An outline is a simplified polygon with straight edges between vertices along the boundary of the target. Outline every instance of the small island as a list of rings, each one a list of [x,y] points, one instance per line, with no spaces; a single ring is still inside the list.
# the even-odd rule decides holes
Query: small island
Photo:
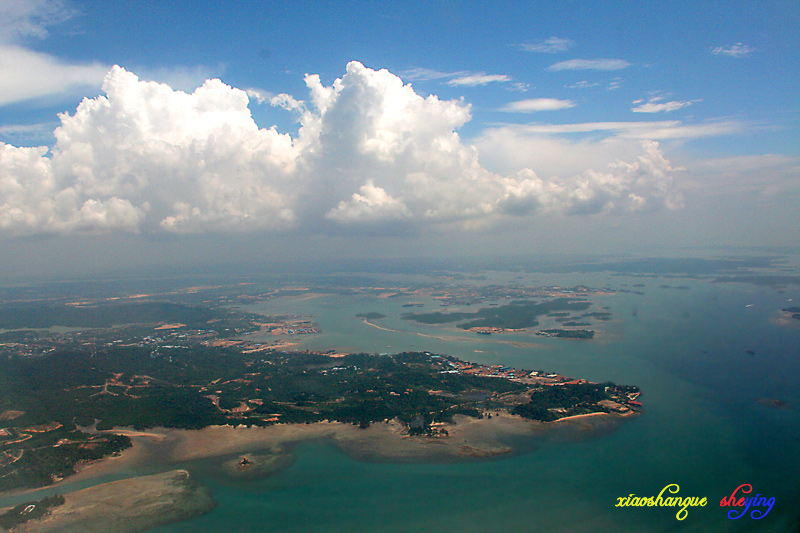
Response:
[[[800,307],[794,306],[796,307],[791,307],[782,309],[783,312],[790,315],[793,319],[800,320]]]
[[[355,314],[357,318],[361,318],[365,320],[377,320],[381,319],[386,318],[386,315],[378,312],[368,312],[364,313]]]
[[[607,306],[598,311],[587,311],[594,305],[584,297],[565,297],[563,289],[558,297],[542,301],[526,300],[515,300],[505,305],[491,304],[474,312],[456,311],[448,312],[406,313],[401,316],[405,319],[428,325],[436,325],[456,323],[457,327],[481,335],[491,335],[497,333],[513,333],[528,332],[540,336],[568,339],[580,339],[587,340],[595,338],[595,330],[585,328],[592,325],[591,320],[606,322],[611,320],[612,315]],[[542,316],[559,327],[541,327],[540,321]],[[582,288],[581,294],[585,294],[588,289]],[[542,329],[535,329],[538,325]]]
[[[508,304],[499,306],[482,308],[475,312],[456,312],[408,313],[402,316],[407,320],[411,320],[424,324],[441,324],[459,322],[458,327],[462,329],[483,328],[521,329],[534,327],[539,325],[538,317],[557,311],[583,311],[590,307],[591,303],[583,299],[575,298],[556,298],[548,301],[540,302],[525,300],[513,301]]]
[[[583,339],[592,339],[594,336],[594,331],[590,330],[576,329],[578,330],[569,330],[557,328],[551,329],[539,330],[535,332],[536,335],[549,337]]]

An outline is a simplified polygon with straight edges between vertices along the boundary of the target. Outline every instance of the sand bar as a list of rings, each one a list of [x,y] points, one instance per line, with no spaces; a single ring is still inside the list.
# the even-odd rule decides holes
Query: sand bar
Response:
[[[320,422],[308,424],[279,424],[267,427],[210,426],[199,430],[156,428],[140,431],[120,427],[111,431],[129,436],[134,445],[117,457],[111,457],[81,468],[79,473],[64,480],[66,505],[53,509],[52,515],[19,527],[13,531],[105,531],[110,520],[121,526],[114,531],[137,531],[200,514],[213,508],[213,500],[204,488],[196,486],[186,470],[174,470],[154,475],[136,476],[69,493],[70,482],[88,480],[109,474],[135,472],[136,467],[172,469],[177,465],[200,460],[217,460],[220,467],[234,477],[275,474],[290,467],[293,461],[292,446],[304,440],[327,439],[347,454],[360,460],[388,462],[453,461],[482,459],[514,452],[511,441],[545,435],[572,427],[581,433],[604,426],[623,417],[615,414],[582,415],[552,423],[532,421],[501,411],[480,419],[456,415],[453,423],[441,426],[448,434],[434,437],[407,436],[405,426],[396,420],[374,423],[368,428],[337,422]],[[252,464],[241,468],[242,457]]]
[[[134,532],[185,519],[210,511],[215,504],[208,490],[196,484],[186,470],[174,470],[168,472],[107,483],[67,494],[64,505],[53,508],[50,514],[15,527],[13,532],[58,532],[62,531],[107,532],[112,530],[118,533]]]

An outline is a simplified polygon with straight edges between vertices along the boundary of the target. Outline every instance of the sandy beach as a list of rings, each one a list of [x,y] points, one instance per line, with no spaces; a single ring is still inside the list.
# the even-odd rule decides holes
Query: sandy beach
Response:
[[[158,474],[138,477],[100,485],[67,494],[63,505],[53,508],[50,514],[39,519],[30,521],[13,528],[13,532],[51,532],[68,531],[101,532],[114,531],[120,533],[134,532],[185,519],[210,511],[216,505],[207,489],[196,484],[188,472],[184,470],[174,470]]]
[[[513,452],[512,448],[505,442],[511,438],[540,434],[558,426],[529,420],[500,411],[489,418],[478,419],[460,415],[454,416],[454,423],[443,426],[449,435],[434,437],[405,435],[406,427],[396,420],[374,423],[365,430],[355,425],[336,422],[321,422],[309,424],[280,424],[264,428],[251,427],[212,426],[198,430],[182,430],[160,429],[151,431],[165,444],[163,451],[171,462],[190,461],[239,453],[243,454],[265,449],[284,450],[301,441],[326,438],[346,453],[358,459],[388,461],[421,461],[493,456]]]
[[[235,455],[250,457],[257,453],[273,456],[289,453],[295,444],[306,440],[326,439],[355,459],[397,462],[441,460],[462,460],[506,454],[515,451],[509,442],[516,439],[541,436],[572,429],[580,433],[604,427],[626,417],[617,414],[595,413],[564,418],[558,421],[545,423],[526,419],[501,411],[480,419],[456,414],[453,423],[441,426],[447,431],[447,436],[408,436],[404,425],[396,420],[374,423],[368,428],[362,429],[355,425],[338,422],[320,422],[308,424],[277,424],[269,427],[211,426],[197,430],[155,428],[142,432],[121,428],[113,431],[131,436],[134,446],[117,458],[111,458],[83,468],[78,475],[86,478],[141,464],[160,464],[166,466]]]
[[[116,531],[138,531],[158,524],[190,517],[214,508],[211,496],[193,482],[189,473],[184,470],[174,470],[175,465],[201,460],[217,461],[223,472],[234,477],[261,477],[273,475],[291,466],[293,462],[292,447],[299,442],[314,439],[327,439],[347,454],[359,460],[387,462],[453,461],[482,459],[514,452],[511,440],[546,435],[567,427],[585,433],[619,419],[619,415],[600,414],[581,415],[551,423],[532,421],[502,411],[481,419],[455,415],[453,423],[442,426],[448,435],[432,437],[405,435],[405,426],[396,420],[372,424],[369,428],[362,429],[355,425],[336,422],[321,422],[309,424],[282,424],[266,427],[211,426],[198,430],[155,428],[144,431],[121,427],[112,431],[131,437],[133,446],[117,457],[112,457],[81,467],[77,474],[64,480],[66,504],[53,510],[51,515],[18,527],[13,531],[57,531],[66,530],[101,531],[110,519],[123,525]],[[137,467],[157,467],[168,471],[159,474],[133,477],[72,492],[68,490],[70,484],[89,480],[110,474],[135,472]]]

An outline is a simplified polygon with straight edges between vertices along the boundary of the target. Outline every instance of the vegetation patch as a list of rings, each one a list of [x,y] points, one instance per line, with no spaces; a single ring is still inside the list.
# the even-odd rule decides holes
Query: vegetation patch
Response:
[[[462,329],[468,329],[478,327],[491,327],[509,329],[520,329],[534,327],[539,324],[538,317],[556,311],[569,313],[588,309],[592,303],[581,299],[558,298],[543,302],[527,301],[515,301],[502,306],[483,308],[473,313],[465,312],[444,313],[440,312],[428,313],[411,313],[403,315],[403,318],[426,324],[438,324],[460,322],[457,326]]]
[[[369,312],[365,313],[361,313],[356,315],[356,317],[368,320],[376,320],[386,318],[386,315],[383,314],[378,312]]]
[[[41,500],[29,502],[18,505],[0,516],[0,527],[4,530],[9,530],[30,520],[38,519],[50,513],[52,508],[65,504],[64,496],[59,495],[55,495]]]

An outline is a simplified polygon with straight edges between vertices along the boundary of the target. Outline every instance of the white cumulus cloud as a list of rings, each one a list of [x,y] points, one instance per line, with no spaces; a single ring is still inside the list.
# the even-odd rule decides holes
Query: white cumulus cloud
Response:
[[[304,101],[287,94],[269,95],[269,102],[297,115],[300,125],[297,135],[281,134],[274,128],[258,128],[250,114],[248,93],[213,78],[189,94],[159,83],[143,81],[123,68],[113,67],[103,82],[104,95],[82,101],[73,115],[61,114],[54,147],[23,148],[0,143],[0,231],[4,235],[112,231],[144,232],[317,231],[340,228],[404,227],[455,223],[470,227],[541,211],[588,213],[677,206],[672,187],[672,168],[655,142],[629,143],[612,158],[587,161],[587,166],[549,168],[533,159],[500,174],[480,165],[477,147],[464,142],[456,131],[471,119],[470,107],[462,100],[441,100],[434,95],[423,97],[394,74],[350,62],[343,76],[326,87],[317,75],[306,75],[309,97]],[[562,100],[545,105],[540,101],[527,107],[565,106]],[[484,143],[481,156],[491,157],[492,144]],[[267,98],[267,92],[251,90],[249,96]],[[529,136],[529,148],[535,153],[537,140]]]
[[[23,149],[4,145],[6,156],[1,166],[7,186],[0,200],[0,228],[16,233],[119,229],[131,231],[201,231],[205,229],[233,229],[280,225],[291,218],[291,210],[285,208],[283,195],[275,189],[286,176],[294,157],[291,139],[272,130],[259,130],[249,114],[247,94],[211,79],[191,94],[175,91],[166,85],[143,81],[118,66],[109,72],[102,87],[107,95],[82,101],[73,116],[61,115],[61,125],[55,131],[56,142],[50,158],[44,156],[44,149]]]
[[[403,203],[391,197],[384,189],[375,186],[372,180],[368,180],[368,182],[360,188],[358,193],[354,193],[349,201],[341,201],[337,207],[326,214],[327,218],[345,222],[351,221],[378,220],[400,220],[408,217],[412,214]]]
[[[46,148],[19,148],[0,143],[0,229],[8,232],[28,234],[90,230],[133,229],[142,221],[143,211],[115,195],[108,195],[103,198],[87,198],[72,186],[64,186],[59,183],[49,159],[43,158]]]
[[[524,214],[537,210],[558,210],[573,214],[607,213],[613,211],[631,211],[663,207],[674,208],[682,207],[682,198],[674,193],[671,173],[675,170],[660,152],[658,143],[651,141],[643,141],[640,146],[642,153],[633,161],[614,161],[602,169],[588,169],[580,174],[560,179],[543,179],[530,169],[524,169],[512,178],[505,178],[506,190],[504,196],[498,203],[499,208],[511,214]]]

